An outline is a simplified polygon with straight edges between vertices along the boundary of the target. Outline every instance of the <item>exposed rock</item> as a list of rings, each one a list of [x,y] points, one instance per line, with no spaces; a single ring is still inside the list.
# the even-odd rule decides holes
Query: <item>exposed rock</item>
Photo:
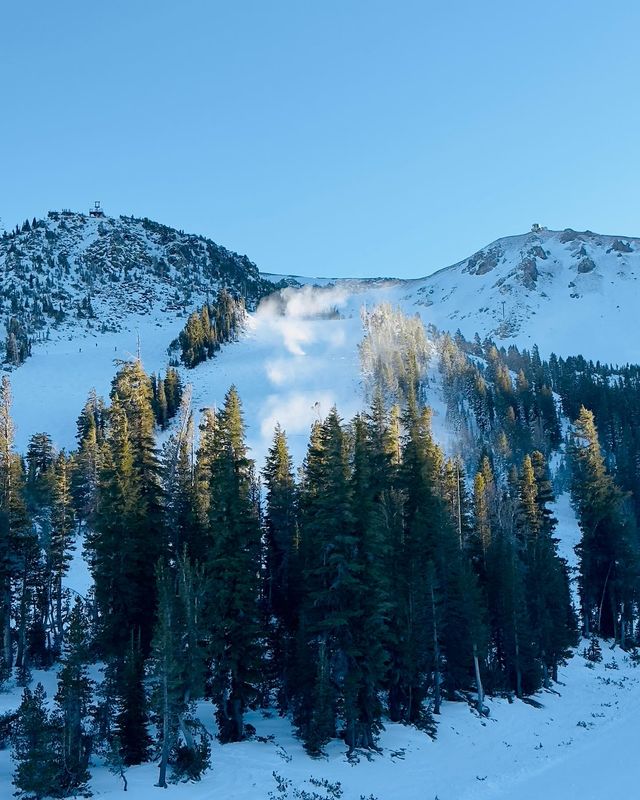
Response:
[[[611,246],[607,251],[607,253],[614,251],[620,253],[629,253],[634,252],[629,242],[625,242],[619,239],[615,239]]]
[[[502,251],[500,247],[494,247],[485,251],[480,251],[468,259],[466,270],[469,274],[483,275],[489,272],[497,266],[502,255]]]
[[[538,258],[542,260],[547,260],[547,252],[539,245],[532,247],[527,253],[534,258]]]
[[[535,288],[536,282],[539,276],[539,273],[537,269],[536,258],[531,256],[528,256],[522,260],[520,265],[521,279],[524,286],[529,289]]]
[[[582,258],[577,267],[578,273],[588,273],[594,270],[596,266],[593,260],[588,257]]]

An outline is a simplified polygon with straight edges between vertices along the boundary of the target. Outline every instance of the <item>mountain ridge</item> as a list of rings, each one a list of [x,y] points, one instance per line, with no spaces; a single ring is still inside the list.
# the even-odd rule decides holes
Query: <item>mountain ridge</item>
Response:
[[[145,218],[94,216],[68,211],[51,211],[45,219],[24,222],[23,227],[0,237],[0,317],[6,323],[13,317],[17,319],[26,335],[38,340],[75,327],[100,333],[119,330],[128,316],[157,310],[171,314],[185,313],[219,288],[224,287],[244,296],[250,309],[273,287],[262,279],[255,264],[245,255],[240,255],[204,237],[185,233]]]
[[[164,318],[180,319],[222,286],[243,297],[249,309],[255,308],[262,297],[285,287],[336,286],[344,293],[367,293],[366,303],[390,301],[420,313],[424,320],[452,333],[459,329],[469,339],[476,334],[527,348],[537,343],[543,353],[573,354],[581,351],[587,357],[620,363],[640,358],[627,333],[640,306],[640,237],[600,234],[589,231],[537,229],[496,239],[462,260],[422,277],[321,278],[261,273],[254,262],[200,235],[188,234],[145,218],[94,216],[70,211],[51,211],[44,220],[36,220],[0,237],[0,321],[13,326],[35,342],[58,336],[98,335],[134,327],[133,319],[154,314],[161,325]],[[606,328],[608,342],[601,341]]]

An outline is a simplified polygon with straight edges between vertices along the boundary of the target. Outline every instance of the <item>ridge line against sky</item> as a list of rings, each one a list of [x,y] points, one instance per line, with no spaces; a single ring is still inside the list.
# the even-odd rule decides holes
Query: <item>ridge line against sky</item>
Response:
[[[433,2],[328,1],[313,5],[284,0],[268,4],[246,0],[231,4],[190,0],[149,4],[114,0],[108,4],[39,1],[3,7],[4,38],[0,61],[5,90],[0,140],[0,216],[6,228],[55,208],[86,211],[94,199],[101,199],[108,215],[135,214],[203,235],[248,256],[265,272],[314,275],[418,277],[459,261],[499,237],[526,232],[534,221],[552,228],[590,229],[605,234],[638,235],[640,162],[635,131],[640,127],[640,107],[636,104],[640,59],[635,37],[640,25],[640,5],[624,0],[608,5],[592,1],[535,4],[452,2],[445,8]]]

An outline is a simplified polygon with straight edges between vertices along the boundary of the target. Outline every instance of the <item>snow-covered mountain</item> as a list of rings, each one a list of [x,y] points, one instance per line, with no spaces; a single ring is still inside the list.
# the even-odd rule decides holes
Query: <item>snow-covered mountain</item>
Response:
[[[281,280],[291,285],[336,285],[344,295],[358,295],[371,304],[383,298],[420,313],[424,320],[452,333],[459,328],[467,338],[476,334],[529,347],[536,343],[544,354],[577,354],[613,362],[636,361],[640,356],[629,332],[633,327],[640,302],[640,239],[583,232],[537,229],[526,234],[502,238],[483,248],[465,260],[420,279],[334,280],[260,275],[255,263],[205,238],[178,231],[146,219],[98,217],[64,211],[50,212],[46,219],[29,223],[0,239],[0,321],[16,318],[33,340],[113,332],[134,327],[131,319],[157,313],[161,321],[187,312],[222,285],[244,296],[250,309]]]
[[[31,357],[11,374],[18,449],[23,451],[35,431],[49,431],[57,447],[73,448],[76,417],[91,387],[106,396],[119,359],[130,357],[139,346],[147,371],[163,370],[169,358],[167,347],[181,329],[190,310],[222,284],[247,297],[251,311],[239,340],[223,347],[216,357],[182,373],[193,387],[193,409],[219,405],[232,382],[239,388],[251,452],[260,467],[277,421],[285,427],[296,463],[304,456],[310,424],[335,404],[346,419],[366,405],[360,374],[358,346],[363,334],[361,311],[385,301],[445,330],[492,336],[504,343],[539,344],[543,353],[578,354],[614,361],[637,360],[632,333],[639,303],[640,240],[586,233],[541,231],[499,240],[459,263],[419,280],[343,280],[288,278],[289,287],[264,298],[278,288],[279,276],[261,276],[251,262],[205,240],[143,220],[100,218],[60,213],[0,241],[0,297],[3,318],[18,317],[33,335],[43,334]],[[409,727],[388,723],[381,739],[382,753],[355,766],[336,742],[323,761],[309,762],[288,721],[256,711],[251,719],[260,738],[231,747],[214,745],[214,768],[200,784],[183,784],[173,790],[180,800],[217,795],[255,800],[268,797],[275,771],[303,786],[310,774],[342,782],[347,800],[372,791],[381,800],[430,796],[466,798],[608,796],[610,776],[590,771],[596,751],[620,760],[620,753],[606,741],[634,742],[638,734],[638,679],[636,662],[616,649],[594,668],[578,654],[561,672],[557,691],[540,693],[536,699],[544,708],[492,698],[489,719],[476,718],[465,704],[449,704],[436,741]],[[562,554],[573,564],[579,531],[567,494],[556,505]],[[435,436],[446,448],[450,435],[434,363],[428,389]],[[154,764],[131,769],[130,794],[136,800],[147,797],[155,777]],[[115,797],[121,790],[117,777],[96,768],[93,787],[98,797]],[[68,581],[69,588],[85,594],[89,576],[79,548]],[[616,794],[633,794],[633,772],[624,768],[617,777]],[[0,754],[0,786],[9,785],[11,767],[8,750]],[[16,708],[20,692],[17,687],[0,702],[0,712]],[[53,695],[52,672],[36,676],[49,684]],[[630,746],[622,749],[622,760],[632,758]]]
[[[502,238],[484,247],[465,260],[439,270],[427,277],[410,280],[379,279],[361,280],[335,280],[333,284],[348,293],[366,294],[370,303],[379,295],[421,315],[424,321],[452,333],[459,329],[468,339],[477,334],[507,345],[511,343],[528,348],[537,343],[543,355],[576,355],[616,363],[634,362],[640,359],[640,351],[629,331],[633,330],[640,307],[640,238],[613,236],[571,230],[553,231],[541,228],[525,234]],[[294,278],[287,281],[326,286],[327,279]],[[281,276],[268,276],[273,281]]]
[[[618,363],[638,360],[640,353],[630,333],[634,329],[640,304],[640,239],[566,230],[556,231],[542,230],[501,239],[480,250],[469,258],[416,283],[414,303],[426,305],[427,310],[420,313],[443,329],[454,330],[458,328],[468,337],[476,334],[531,347],[536,342],[544,354],[583,354],[587,357]]]
[[[250,308],[272,286],[260,277],[256,266],[245,256],[238,255],[201,236],[191,235],[148,220],[122,216],[117,218],[61,211],[49,213],[46,219],[25,222],[22,228],[0,238],[0,318],[6,323],[12,316],[20,322],[29,336],[36,339],[55,337],[60,330],[72,335],[88,331],[102,333],[120,330],[132,316],[159,312],[170,316],[188,310],[221,285],[245,296]]]
[[[368,304],[382,297],[421,316],[425,322],[452,333],[459,329],[469,339],[477,333],[483,338],[490,337],[503,344],[530,348],[536,343],[543,355],[583,355],[588,358],[614,363],[637,362],[640,358],[640,351],[629,331],[634,329],[640,303],[640,238],[603,235],[588,231],[580,232],[569,229],[558,231],[537,228],[529,233],[502,238],[484,247],[468,258],[425,277],[411,280],[379,279],[359,280],[289,277],[283,279],[292,284],[327,286],[328,282],[349,294],[366,296]],[[270,275],[269,279],[275,281],[283,277]]]
[[[501,343],[530,347],[537,342],[543,354],[577,354],[612,362],[639,361],[640,355],[632,334],[640,302],[640,239],[545,229],[496,241],[465,260],[425,278],[406,281],[389,279],[353,280],[286,278],[291,286],[250,314],[244,334],[212,360],[184,374],[193,387],[194,401],[199,407],[219,402],[230,384],[236,383],[246,406],[251,444],[258,459],[264,451],[276,420],[285,426],[303,451],[310,422],[335,402],[346,417],[362,405],[357,346],[362,336],[360,310],[385,301],[453,333],[459,327],[467,337],[492,335]],[[139,343],[147,371],[163,370],[168,361],[167,348],[197,304],[222,283],[247,297],[250,309],[264,295],[279,288],[280,276],[261,276],[252,262],[200,237],[187,235],[146,220],[101,218],[61,212],[0,240],[0,296],[3,320],[15,315],[42,341],[34,343],[32,356],[12,374],[19,448],[23,449],[34,430],[48,430],[59,447],[74,445],[74,420],[91,387],[106,395],[115,370],[114,361],[135,354]],[[42,394],[57,400],[43,407]]]

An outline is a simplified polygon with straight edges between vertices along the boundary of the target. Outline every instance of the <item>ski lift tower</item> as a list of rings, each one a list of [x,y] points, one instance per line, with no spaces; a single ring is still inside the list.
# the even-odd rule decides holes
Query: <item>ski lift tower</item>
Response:
[[[99,218],[104,218],[105,214],[101,207],[100,201],[95,201],[93,208],[90,209],[89,213],[90,217]]]

